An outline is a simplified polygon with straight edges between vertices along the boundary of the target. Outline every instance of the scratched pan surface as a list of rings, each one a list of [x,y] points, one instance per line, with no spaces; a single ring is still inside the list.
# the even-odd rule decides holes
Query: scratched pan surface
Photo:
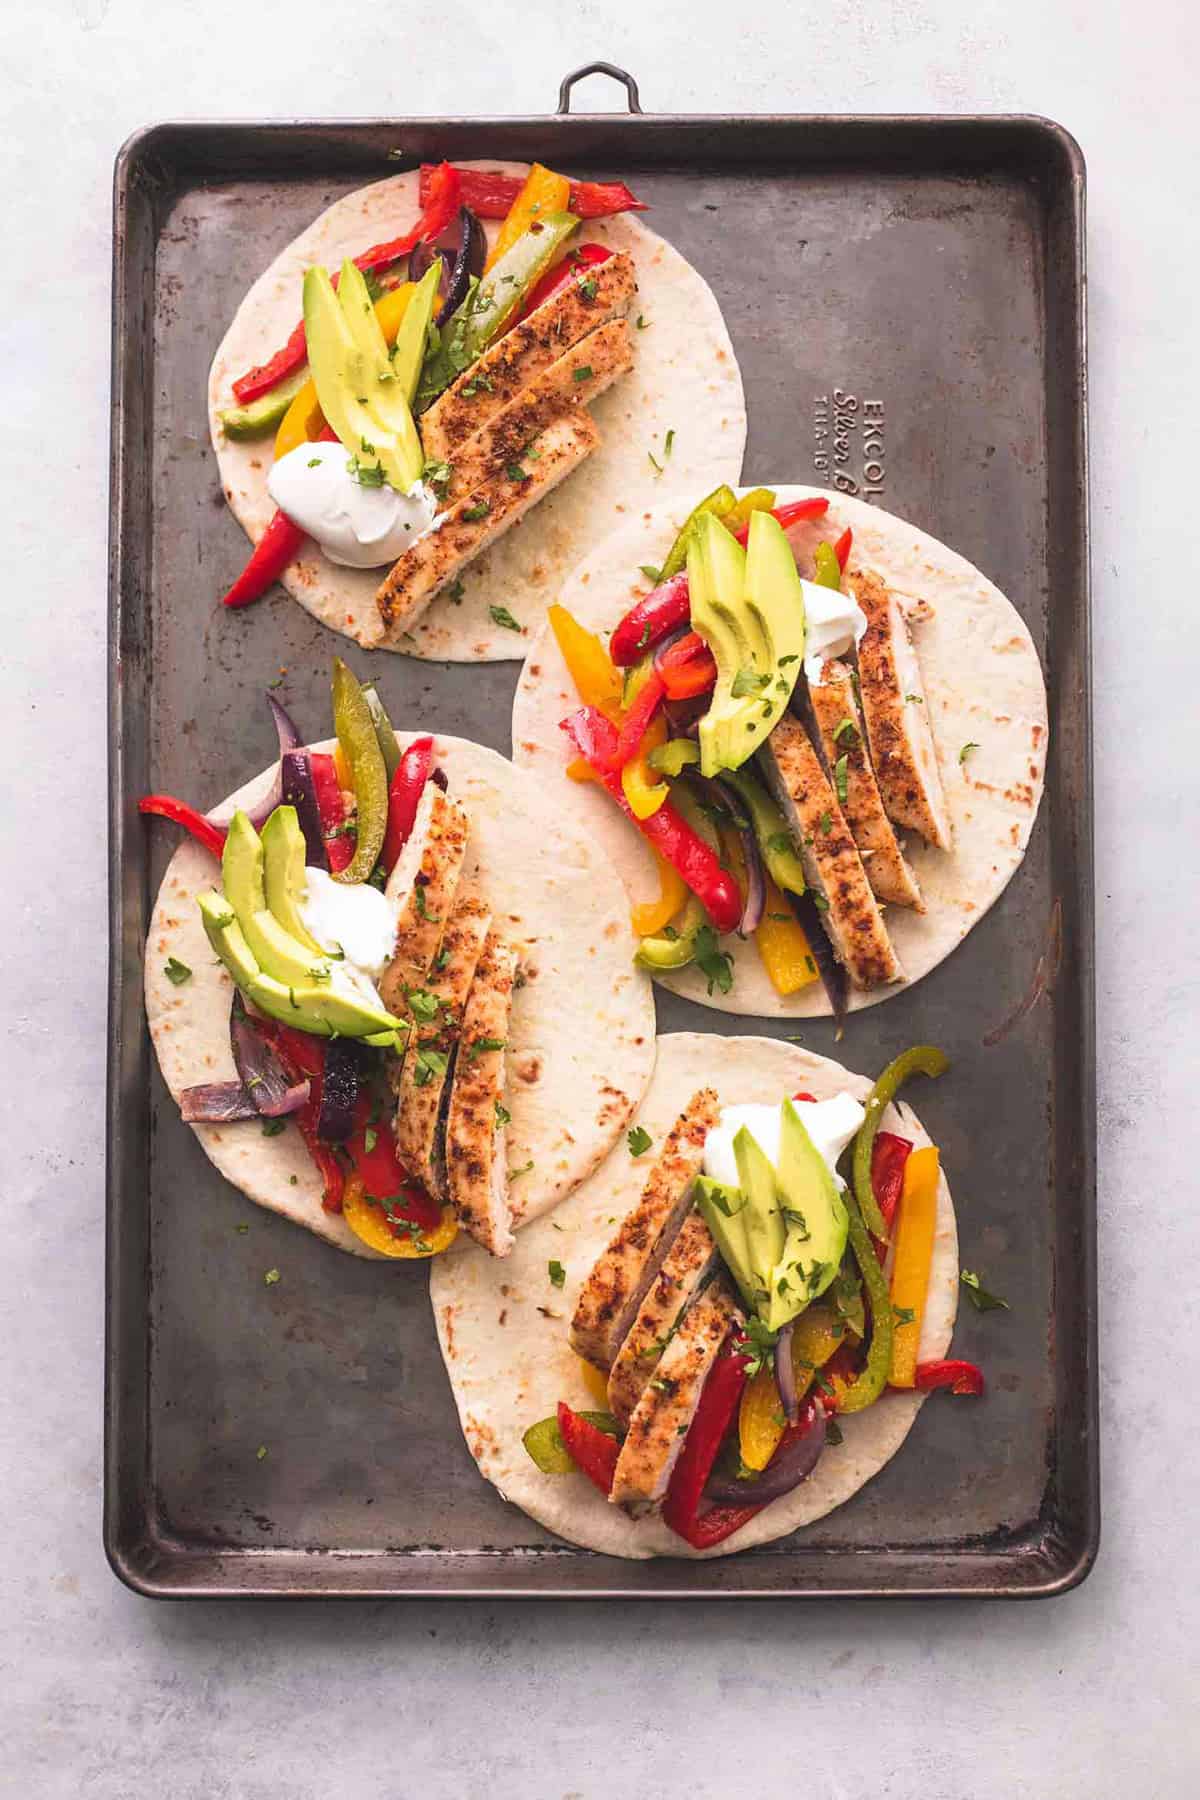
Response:
[[[157,127],[129,144],[117,164],[112,587],[112,892],[106,1546],[120,1576],[147,1594],[1034,1594],[1060,1591],[1087,1572],[1098,1536],[1095,1370],[1090,792],[1082,288],[1082,163],[1066,135],[1036,120],[692,119],[596,115],[525,120]],[[461,1438],[431,1325],[424,1270],[354,1261],[254,1207],[213,1172],[167,1096],[149,1050],[139,994],[145,920],[172,841],[167,830],[142,831],[134,803],[151,786],[210,804],[270,759],[272,739],[260,693],[286,669],[279,692],[310,733],[326,731],[329,657],[347,648],[281,595],[232,618],[213,603],[245,556],[245,540],[223,502],[204,423],[210,356],[248,282],[320,208],[355,185],[388,173],[403,158],[511,156],[627,179],[652,205],[651,221],[702,270],[719,297],[742,364],[751,419],[746,478],[840,483],[917,522],[967,555],[1015,600],[1040,646],[1051,692],[1052,742],[1045,802],[1026,860],[1005,896],[950,960],[911,993],[854,1018],[838,1048],[827,1021],[808,1026],[808,1044],[869,1072],[914,1039],[944,1044],[955,1064],[950,1078],[914,1096],[952,1172],[966,1266],[979,1265],[1012,1310],[982,1318],[962,1308],[955,1349],[985,1364],[991,1388],[982,1406],[935,1397],[894,1462],[851,1503],[792,1542],[707,1564],[622,1564],[562,1546],[504,1503],[478,1476]],[[354,652],[355,667],[379,673],[392,714],[506,749],[516,665],[447,666]],[[659,996],[659,1029],[711,1030],[718,1071],[723,1032],[777,1030]]]

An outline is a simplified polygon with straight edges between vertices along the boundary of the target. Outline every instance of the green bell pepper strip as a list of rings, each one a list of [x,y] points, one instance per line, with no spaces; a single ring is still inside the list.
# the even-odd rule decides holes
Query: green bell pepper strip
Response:
[[[935,1046],[919,1045],[908,1049],[887,1066],[875,1083],[866,1104],[866,1116],[855,1139],[853,1157],[853,1185],[861,1215],[871,1233],[885,1244],[888,1240],[888,1228],[876,1199],[872,1179],[872,1158],[875,1139],[883,1113],[909,1076],[919,1073],[935,1079],[949,1068],[949,1058]]]
[[[843,1196],[849,1223],[849,1240],[860,1270],[871,1314],[871,1339],[864,1366],[850,1385],[836,1388],[836,1411],[840,1414],[860,1411],[874,1403],[884,1391],[891,1366],[894,1324],[888,1281],[853,1196],[847,1191]]]
[[[365,683],[362,688],[363,695],[371,715],[376,736],[383,759],[389,785],[401,760],[402,752],[388,714],[373,684]]]
[[[358,680],[340,658],[334,660],[332,687],[334,725],[338,741],[352,774],[356,799],[356,844],[352,860],[332,877],[343,884],[360,884],[370,876],[378,860],[386,832],[388,809],[388,778],[373,716]]]
[[[698,765],[700,760],[699,744],[687,738],[676,738],[656,747],[649,752],[647,759],[650,768],[671,777],[678,777],[685,766]]]
[[[814,553],[814,583],[840,591],[842,570],[834,549],[826,540],[818,544]]]
[[[722,782],[735,790],[746,807],[764,862],[771,877],[780,889],[801,895],[807,891],[802,862],[796,851],[783,813],[760,781],[744,767],[736,771],[724,770],[721,775]]]
[[[557,1417],[552,1415],[537,1422],[523,1434],[522,1443],[528,1455],[543,1473],[559,1475],[577,1472],[578,1466],[564,1443]],[[608,1436],[619,1438],[620,1429],[614,1416],[607,1412],[595,1411],[583,1411],[577,1415]]]
[[[722,521],[731,532],[736,533],[740,526],[747,525],[753,511],[764,511],[773,509],[776,503],[777,495],[772,489],[759,487],[751,490],[736,502],[733,508],[726,514],[722,516]]]
[[[688,516],[676,537],[661,568],[656,586],[660,586],[685,567],[687,556],[687,549],[693,523],[699,515],[709,512],[722,520],[738,503],[734,490],[723,484],[701,500]]]
[[[442,333],[450,379],[442,382],[443,387],[474,362],[518,313],[526,297],[556,259],[580,221],[570,212],[551,212],[537,220],[538,229],[523,232],[468,295]],[[420,394],[422,401],[432,398],[423,379]]]
[[[635,953],[635,963],[651,971],[674,970],[688,965],[695,958],[699,933],[709,923],[706,908],[696,895],[690,894],[683,913],[669,936],[665,933],[643,939]],[[716,854],[720,854],[720,840],[714,825],[703,811],[692,792],[681,782],[675,782],[671,789],[671,803],[689,828]]]

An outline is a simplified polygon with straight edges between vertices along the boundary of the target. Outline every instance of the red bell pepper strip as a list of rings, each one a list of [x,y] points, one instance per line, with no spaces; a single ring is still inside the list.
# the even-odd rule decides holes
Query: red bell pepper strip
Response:
[[[849,557],[853,539],[852,529],[847,527],[834,544],[834,552],[840,568],[844,571]]]
[[[622,721],[613,755],[611,767],[619,772],[636,754],[650,724],[665,698],[666,690],[662,676],[653,668],[646,678],[627,714]]]
[[[665,687],[667,698],[674,700],[694,698],[710,691],[715,684],[717,673],[716,662],[708,646],[698,633],[690,632],[662,655],[658,667]]]
[[[686,570],[682,570],[630,609],[614,630],[609,645],[610,658],[619,667],[630,666],[669,633],[690,620],[690,595]],[[824,497],[814,497],[772,508],[772,515],[785,531],[802,520],[819,517],[827,511],[829,502]],[[743,547],[747,544],[750,525],[748,521],[733,535]]]
[[[616,1439],[601,1431],[588,1420],[576,1413],[561,1401],[557,1408],[558,1426],[566,1449],[578,1466],[604,1495],[610,1494],[620,1446]]]
[[[318,1129],[323,1093],[325,1049],[319,1038],[266,1018],[256,1019],[256,1025],[264,1037],[273,1044],[293,1079],[303,1075],[309,1080],[309,1095],[304,1105],[291,1116],[299,1129],[309,1155],[323,1182],[322,1206],[326,1211],[341,1212],[344,1187],[344,1169],[332,1148],[318,1137]]]
[[[194,839],[220,860],[223,853],[226,835],[226,829],[216,825],[185,803],[167,794],[153,794],[142,797],[137,808],[142,814],[160,816],[184,827]]]
[[[381,857],[385,871],[391,872],[412,830],[418,805],[430,771],[433,742],[431,737],[426,736],[414,740],[405,751],[393,775],[389,790],[388,821]]]
[[[335,874],[348,865],[354,855],[354,838],[343,830],[346,813],[345,801],[332,755],[313,751],[310,756],[313,783],[331,870]]]
[[[947,1387],[956,1395],[982,1396],[985,1388],[984,1376],[978,1366],[964,1360],[938,1360],[918,1364],[915,1373],[915,1386],[918,1391],[928,1392]]]
[[[231,608],[243,607],[261,598],[299,554],[307,534],[281,511],[277,511],[256,545],[246,566],[222,599],[222,604]]]
[[[461,202],[458,173],[448,163],[430,167],[427,185],[422,171],[422,212],[415,226],[403,236],[376,245],[352,259],[364,273],[388,266],[411,252],[419,242],[433,243],[449,225]],[[305,329],[302,321],[293,331],[285,345],[264,364],[256,367],[234,382],[233,390],[238,402],[244,405],[270,390],[305,362],[307,354]]]
[[[690,599],[687,573],[683,570],[655,589],[631,608],[614,630],[609,645],[609,656],[617,667],[631,667],[649,648],[690,620]]]
[[[507,175],[499,171],[455,168],[461,185],[461,201],[481,218],[500,219],[506,217],[524,184],[523,177]],[[646,210],[645,203],[638,201],[625,184],[620,182],[605,183],[571,181],[569,209],[582,219],[610,216],[621,212]],[[422,163],[420,173],[420,202],[423,207],[435,173],[434,166]]]
[[[737,1410],[747,1378],[747,1360],[728,1342],[719,1354],[706,1379],[694,1416],[671,1477],[663,1507],[663,1519],[670,1529],[690,1543],[694,1543],[703,1492],[723,1440]],[[756,1508],[722,1508],[723,1512],[754,1514]]]
[[[518,322],[526,318],[543,303],[563,289],[576,277],[581,268],[594,267],[610,259],[614,253],[605,246],[594,243],[584,243],[573,249],[562,262],[553,267],[540,279],[531,292],[519,316]]]
[[[620,775],[613,771],[612,761],[617,745],[617,731],[596,708],[584,707],[559,724],[577,750],[584,756],[612,797],[647,840],[677,872],[689,888],[702,902],[716,931],[721,935],[737,929],[742,913],[742,897],[735,878],[723,868],[714,852],[694,833],[668,801],[647,819],[637,819],[624,795]]]
[[[873,1192],[889,1233],[891,1225],[903,1188],[905,1166],[912,1149],[911,1142],[893,1133],[880,1131],[876,1136],[872,1150],[871,1180]],[[873,1242],[881,1264],[886,1260],[887,1241],[876,1238]]]
[[[404,1221],[409,1221],[422,1232],[433,1232],[441,1224],[441,1207],[409,1174],[398,1159],[393,1133],[385,1117],[372,1120],[372,1095],[361,1091],[356,1104],[353,1126],[345,1146],[356,1173],[362,1179],[365,1196],[389,1203],[388,1221],[397,1237],[404,1229]]]

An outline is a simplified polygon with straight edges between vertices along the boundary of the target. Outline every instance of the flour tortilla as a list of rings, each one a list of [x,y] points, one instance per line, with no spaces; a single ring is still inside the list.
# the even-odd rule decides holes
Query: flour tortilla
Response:
[[[622,1131],[646,1087],[654,1062],[654,1005],[649,982],[629,964],[625,943],[626,895],[601,853],[537,791],[535,781],[496,753],[462,738],[436,736],[432,763],[447,773],[450,794],[470,812],[471,827],[464,878],[492,909],[495,924],[522,948],[525,984],[514,996],[508,1051],[508,1167],[534,1166],[511,1185],[516,1226],[545,1214],[589,1174]],[[169,863],[150,921],[144,985],[150,1030],[165,1082],[176,1101],[186,1086],[236,1078],[229,1039],[232,980],[215,958],[204,934],[195,896],[219,883],[219,867],[212,856],[187,838]],[[377,1255],[321,1204],[321,1183],[295,1128],[265,1138],[258,1121],[192,1126],[214,1166],[253,1200],[307,1227],[342,1249],[367,1258]],[[270,768],[223,803],[219,818],[265,797],[275,771]],[[163,969],[172,955],[194,971],[184,986],[172,986]]]
[[[771,1542],[823,1517],[858,1491],[899,1450],[926,1396],[890,1391],[869,1410],[839,1419],[845,1442],[826,1449],[812,1477],[712,1551],[693,1551],[655,1516],[634,1521],[604,1498],[585,1477],[544,1475],[523,1450],[522,1434],[536,1421],[553,1413],[560,1399],[580,1410],[596,1406],[566,1335],[580,1289],[618,1222],[636,1204],[655,1150],[692,1095],[702,1086],[716,1085],[722,1105],[773,1101],[802,1090],[821,1100],[847,1090],[864,1100],[872,1083],[827,1059],[772,1039],[681,1033],[660,1037],[655,1072],[637,1117],[656,1147],[634,1160],[623,1140],[554,1217],[525,1233],[508,1262],[498,1266],[474,1246],[457,1246],[434,1263],[430,1291],[437,1327],[465,1437],[482,1474],[509,1500],[559,1536],[595,1551],[630,1558],[719,1556]],[[930,1286],[919,1345],[919,1360],[943,1358],[949,1349],[958,1300],[958,1245],[951,1191],[941,1175]],[[885,1112],[882,1125],[923,1146],[930,1141],[910,1109],[902,1104]],[[546,1272],[549,1259],[560,1260],[567,1274],[562,1290],[551,1288]]]
[[[443,593],[414,625],[402,648],[413,656],[454,661],[519,660],[572,565],[652,496],[656,502],[708,491],[739,479],[746,435],[746,413],[740,373],[716,299],[700,274],[635,214],[585,222],[580,236],[633,256],[639,289],[629,317],[636,363],[591,409],[604,441],[581,468],[463,573],[463,598],[457,605]],[[235,404],[232,382],[282,346],[301,317],[302,273],[315,263],[336,271],[345,257],[405,232],[418,217],[418,173],[412,170],[353,192],[331,206],[280,254],[249,290],[215,356],[208,388],[210,427],[225,497],[252,540],[257,541],[275,511],[266,486],[272,455],[272,435],[241,443],[226,439],[218,414]],[[321,622],[361,643],[385,569],[352,571],[331,563],[310,543],[282,579],[287,591]],[[460,166],[489,168],[524,177],[529,165],[489,160]],[[505,607],[522,625],[519,633],[495,624],[488,609],[493,605]],[[498,234],[499,221],[484,221],[490,241]],[[657,476],[648,458],[652,451],[663,468]],[[665,450],[666,433],[674,432],[669,456]]]
[[[1048,738],[1045,683],[1030,633],[1011,602],[967,560],[916,527],[863,502],[828,492],[829,511],[807,534],[812,546],[853,527],[852,567],[876,570],[901,599],[925,603],[912,627],[955,838],[952,853],[931,848],[909,833],[905,853],[916,873],[928,908],[924,915],[890,905],[883,915],[907,978],[899,985],[849,993],[850,1009],[872,1006],[909,987],[947,957],[1000,895],[1022,861],[1041,798]],[[552,790],[568,793],[576,815],[622,875],[634,899],[648,899],[659,891],[652,855],[639,833],[598,786],[565,781],[563,771],[574,753],[558,723],[581,704],[549,627],[533,643],[516,692],[513,719],[513,757]],[[688,509],[687,502],[644,514],[577,566],[562,589],[561,604],[585,626],[606,636],[636,599],[649,590],[639,565],[659,565]],[[730,936],[721,945],[733,957],[734,983],[729,994],[708,993],[706,980],[694,966],[654,977],[685,997],[722,1011],[765,1018],[824,1016],[832,1010],[820,981],[785,999],[775,992],[752,942]],[[781,503],[827,492],[796,485],[776,488]],[[968,742],[979,746],[960,764],[959,752]]]

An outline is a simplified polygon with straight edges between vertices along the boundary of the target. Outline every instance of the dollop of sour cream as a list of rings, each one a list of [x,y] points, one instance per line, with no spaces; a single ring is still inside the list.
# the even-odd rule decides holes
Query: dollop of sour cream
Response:
[[[843,655],[860,642],[867,629],[867,620],[853,595],[802,579],[801,586],[805,608],[806,625],[805,676],[811,682],[819,682],[825,660]]]
[[[437,496],[420,480],[405,495],[389,485],[365,486],[350,472],[351,454],[340,442],[302,443],[273,464],[268,479],[268,491],[276,506],[317,542],[330,561],[347,567],[370,568],[395,562],[406,548],[433,528],[437,515]]]
[[[332,985],[377,1007],[382,1005],[376,985],[395,952],[399,906],[369,883],[341,884],[324,871],[310,866],[306,870],[306,891],[298,906],[303,925],[332,957]]]
[[[703,1155],[704,1173],[726,1186],[737,1187],[740,1183],[732,1141],[743,1126],[761,1147],[774,1168],[778,1169],[781,1149],[782,1103],[736,1105],[721,1109],[717,1125],[706,1136]],[[845,1092],[821,1102],[794,1101],[795,1108],[813,1143],[840,1188],[845,1186],[837,1172],[836,1163],[866,1118],[863,1106],[851,1095]]]

